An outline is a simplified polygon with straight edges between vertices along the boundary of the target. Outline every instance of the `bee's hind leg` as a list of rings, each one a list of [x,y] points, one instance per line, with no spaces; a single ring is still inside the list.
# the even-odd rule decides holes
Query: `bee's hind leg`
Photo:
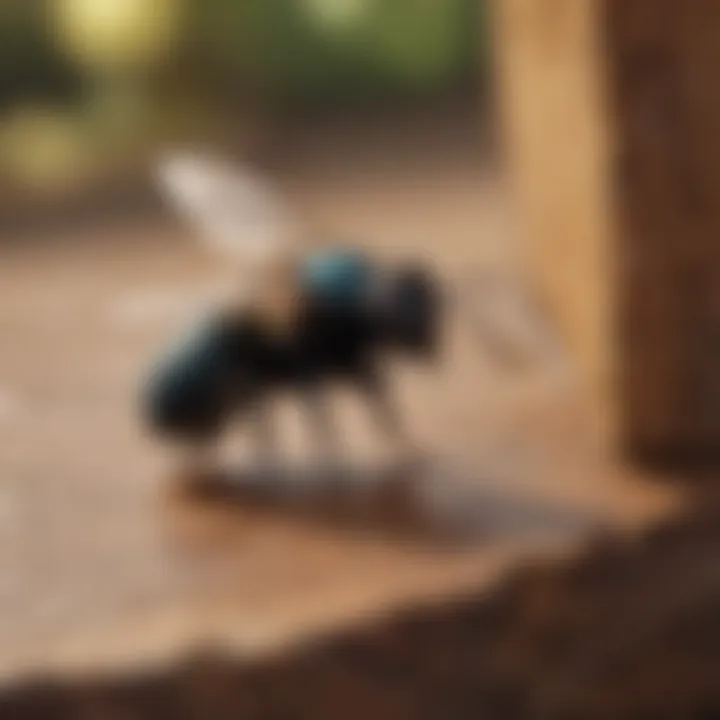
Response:
[[[382,437],[385,453],[392,460],[392,465],[403,470],[415,469],[423,461],[422,453],[408,431],[386,379],[379,370],[368,370],[359,379],[359,388],[370,412],[373,425]]]

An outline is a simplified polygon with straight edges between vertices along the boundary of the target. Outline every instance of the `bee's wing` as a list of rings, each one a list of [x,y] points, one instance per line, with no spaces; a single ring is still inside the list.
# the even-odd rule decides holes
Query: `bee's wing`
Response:
[[[292,249],[297,225],[287,205],[270,184],[247,168],[200,155],[190,154],[175,154],[161,161],[157,169],[157,178],[161,193],[177,214],[189,224],[200,240],[219,255],[223,261],[251,269],[258,264],[287,253]]]
[[[565,349],[549,312],[519,279],[480,272],[469,278],[463,288],[466,307],[470,312],[478,339],[505,367],[552,367],[562,374],[569,372]]]

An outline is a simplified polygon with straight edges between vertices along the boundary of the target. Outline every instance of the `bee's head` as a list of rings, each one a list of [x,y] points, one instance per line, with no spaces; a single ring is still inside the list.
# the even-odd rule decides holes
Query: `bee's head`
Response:
[[[390,337],[396,347],[414,357],[425,360],[434,360],[440,351],[440,329],[442,306],[441,292],[437,281],[425,268],[412,266],[401,269],[389,282],[388,313],[388,329]]]

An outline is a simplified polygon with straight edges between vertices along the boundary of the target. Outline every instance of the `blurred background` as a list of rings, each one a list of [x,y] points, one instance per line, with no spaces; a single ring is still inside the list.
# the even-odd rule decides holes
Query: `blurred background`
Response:
[[[268,717],[295,717],[306,687],[282,654],[254,687],[231,661],[227,677],[200,662],[197,682],[177,659],[209,644],[253,653],[391,615],[398,620],[361,663],[344,642],[303,669],[314,679],[315,717],[368,717],[363,698],[398,718],[657,717],[675,700],[676,717],[717,717],[718,506],[708,503],[707,516],[648,531],[676,514],[685,492],[620,463],[597,439],[589,401],[632,407],[626,426],[665,444],[699,424],[713,367],[704,349],[716,312],[699,315],[696,345],[686,341],[689,311],[676,272],[686,237],[717,237],[713,211],[700,206],[717,188],[700,151],[689,150],[685,140],[716,135],[714,95],[686,68],[716,68],[700,12],[685,44],[673,42],[675,27],[651,0],[126,0],[2,0],[0,15],[0,678],[24,679],[71,666],[91,685],[98,667],[169,668],[176,707],[195,691],[199,718],[215,691],[262,700]],[[365,495],[352,507],[295,508],[293,498],[263,506],[194,503],[160,473],[138,418],[138,395],[148,363],[176,336],[177,322],[167,311],[180,297],[190,301],[217,278],[220,265],[163,209],[150,180],[157,157],[174,148],[204,148],[253,163],[276,184],[319,234],[359,244],[380,258],[422,257],[455,289],[477,268],[500,283],[496,317],[523,328],[550,319],[553,353],[512,368],[466,338],[454,342],[440,373],[402,367],[393,377],[410,433],[437,463],[424,480],[421,496]],[[20,703],[3,717],[119,717],[74,713],[88,698],[66,693],[27,716],[19,712],[48,697],[18,683]],[[93,698],[107,709],[138,701],[137,718],[171,685],[144,686],[111,686]],[[348,455],[376,458],[353,412],[340,416]],[[633,256],[632,281],[611,265],[613,253],[641,236],[648,242]],[[635,214],[632,232],[614,230],[616,190]],[[600,6],[614,8],[613,47],[599,44]],[[617,104],[609,113],[599,85],[608,58]],[[618,119],[622,164],[606,144],[607,116]],[[619,343],[613,305],[619,284],[623,318],[634,324]],[[679,98],[695,109],[696,133],[678,121]],[[291,443],[304,444],[298,416],[281,426]],[[620,355],[631,382],[617,389],[614,364]],[[444,612],[417,616],[418,604],[439,600]],[[536,312],[534,289],[543,290],[552,312]],[[715,445],[718,411],[703,431]],[[235,709],[211,717],[255,717]],[[42,714],[63,701],[67,715]],[[704,177],[706,193],[685,193]],[[462,613],[452,601],[459,595],[470,598]],[[437,707],[420,707],[424,691]],[[691,263],[713,266],[698,252]]]
[[[152,0],[7,0],[0,8],[0,162],[5,206],[20,192],[48,196],[77,192],[96,183],[136,173],[159,148],[202,140],[255,152],[268,150],[287,117],[349,112],[364,113],[413,106],[417,111],[462,98],[478,98],[485,83],[487,44],[484,4],[469,0],[252,0]]]

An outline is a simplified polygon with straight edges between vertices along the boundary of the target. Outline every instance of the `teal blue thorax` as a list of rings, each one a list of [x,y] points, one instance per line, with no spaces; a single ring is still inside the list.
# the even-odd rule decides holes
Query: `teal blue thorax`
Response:
[[[368,262],[363,253],[350,249],[339,249],[335,248],[314,252],[305,258],[301,271],[301,276],[304,290],[311,296],[322,300],[342,304],[353,303],[364,297],[370,280],[370,270]]]

